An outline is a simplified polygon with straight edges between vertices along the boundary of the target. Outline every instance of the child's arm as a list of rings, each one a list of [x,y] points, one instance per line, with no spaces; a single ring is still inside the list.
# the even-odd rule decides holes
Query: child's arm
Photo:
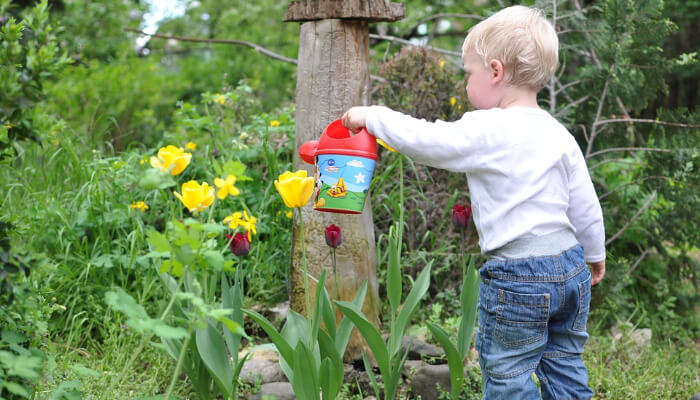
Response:
[[[605,271],[605,233],[601,207],[592,182],[584,159],[580,149],[572,137],[573,147],[569,159],[568,171],[569,183],[569,207],[567,211],[567,216],[576,230],[576,236],[579,242],[584,246],[586,262],[592,266],[593,274],[592,285],[596,284],[603,278]]]
[[[478,122],[466,115],[461,120],[453,122],[447,122],[439,120],[435,122],[429,122],[424,119],[418,119],[382,106],[372,106],[370,107],[353,107],[342,116],[343,124],[348,128],[355,131],[362,127],[366,127],[369,133],[384,141],[393,148],[420,163],[434,167],[459,172],[466,172],[473,164],[477,136],[480,131]]]

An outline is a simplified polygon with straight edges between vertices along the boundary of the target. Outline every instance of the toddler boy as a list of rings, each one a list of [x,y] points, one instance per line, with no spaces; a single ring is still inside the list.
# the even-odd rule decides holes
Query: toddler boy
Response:
[[[588,336],[586,330],[591,288],[603,278],[605,271],[604,229],[601,209],[580,148],[565,127],[537,104],[537,92],[553,77],[558,61],[558,39],[555,31],[539,10],[521,6],[504,9],[476,25],[465,39],[462,51],[465,71],[469,74],[466,90],[470,101],[476,111],[465,113],[460,120],[453,122],[419,120],[381,106],[351,108],[343,117],[344,126],[354,130],[363,127],[398,151],[422,164],[467,174],[474,219],[482,252],[490,258],[479,271],[482,278],[480,289],[476,346],[484,378],[484,399],[590,399],[593,395],[581,357]],[[541,394],[531,376],[533,371],[540,380]]]

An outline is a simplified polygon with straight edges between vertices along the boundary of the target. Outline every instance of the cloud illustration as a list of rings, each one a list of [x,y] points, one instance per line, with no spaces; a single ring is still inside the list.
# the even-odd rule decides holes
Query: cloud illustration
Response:
[[[364,168],[364,164],[360,161],[355,159],[350,161],[347,164],[347,166],[357,167],[360,168]]]

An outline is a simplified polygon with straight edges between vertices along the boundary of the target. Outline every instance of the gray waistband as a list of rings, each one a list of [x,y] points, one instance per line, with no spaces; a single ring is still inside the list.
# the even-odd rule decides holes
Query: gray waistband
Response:
[[[491,259],[508,259],[532,257],[553,255],[558,254],[578,244],[578,242],[573,232],[568,229],[555,232],[539,236],[518,238],[508,243],[501,247],[490,251],[484,254]]]

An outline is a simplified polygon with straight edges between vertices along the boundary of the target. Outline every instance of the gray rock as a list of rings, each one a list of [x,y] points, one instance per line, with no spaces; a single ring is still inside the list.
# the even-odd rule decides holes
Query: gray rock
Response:
[[[278,363],[269,361],[264,359],[249,359],[244,364],[241,370],[240,377],[242,381],[252,384],[259,380],[261,384],[264,384],[274,382],[286,382],[287,379]]]
[[[282,321],[286,320],[287,314],[290,308],[290,304],[289,301],[285,301],[276,305],[269,310],[270,315],[272,318],[272,320]]]
[[[630,337],[635,343],[635,344],[641,348],[649,347],[651,343],[652,333],[651,329],[647,328],[635,330],[631,333]]]
[[[413,360],[418,360],[424,357],[437,357],[439,358],[444,357],[444,351],[440,348],[427,343],[406,334],[402,339],[402,347],[408,350],[408,359]]]
[[[440,393],[438,390],[438,384],[442,391],[450,392],[450,377],[448,365],[444,364],[440,365],[427,365],[420,368],[414,376],[411,382],[412,395],[415,397],[421,396],[421,400],[435,400],[439,399]]]
[[[429,365],[421,360],[407,360],[404,364],[402,374],[403,372],[403,376],[409,378],[413,376],[418,370],[424,366]]]
[[[288,382],[274,382],[272,383],[263,384],[260,392],[250,397],[251,400],[262,400],[263,396],[269,396],[274,398],[278,400],[292,400],[296,399],[294,392],[290,383]]]
[[[700,393],[695,393],[692,398],[691,400],[700,400]]]
[[[344,377],[343,382],[353,384],[351,387],[354,387],[354,385],[358,385],[360,390],[364,394],[373,393],[368,373],[366,371],[362,370],[355,369],[353,365],[345,363],[344,366]],[[375,376],[379,382],[382,378],[376,373]]]
[[[618,321],[610,330],[614,342],[622,338],[624,334],[628,334],[634,329],[634,325],[628,321],[622,322]]]

